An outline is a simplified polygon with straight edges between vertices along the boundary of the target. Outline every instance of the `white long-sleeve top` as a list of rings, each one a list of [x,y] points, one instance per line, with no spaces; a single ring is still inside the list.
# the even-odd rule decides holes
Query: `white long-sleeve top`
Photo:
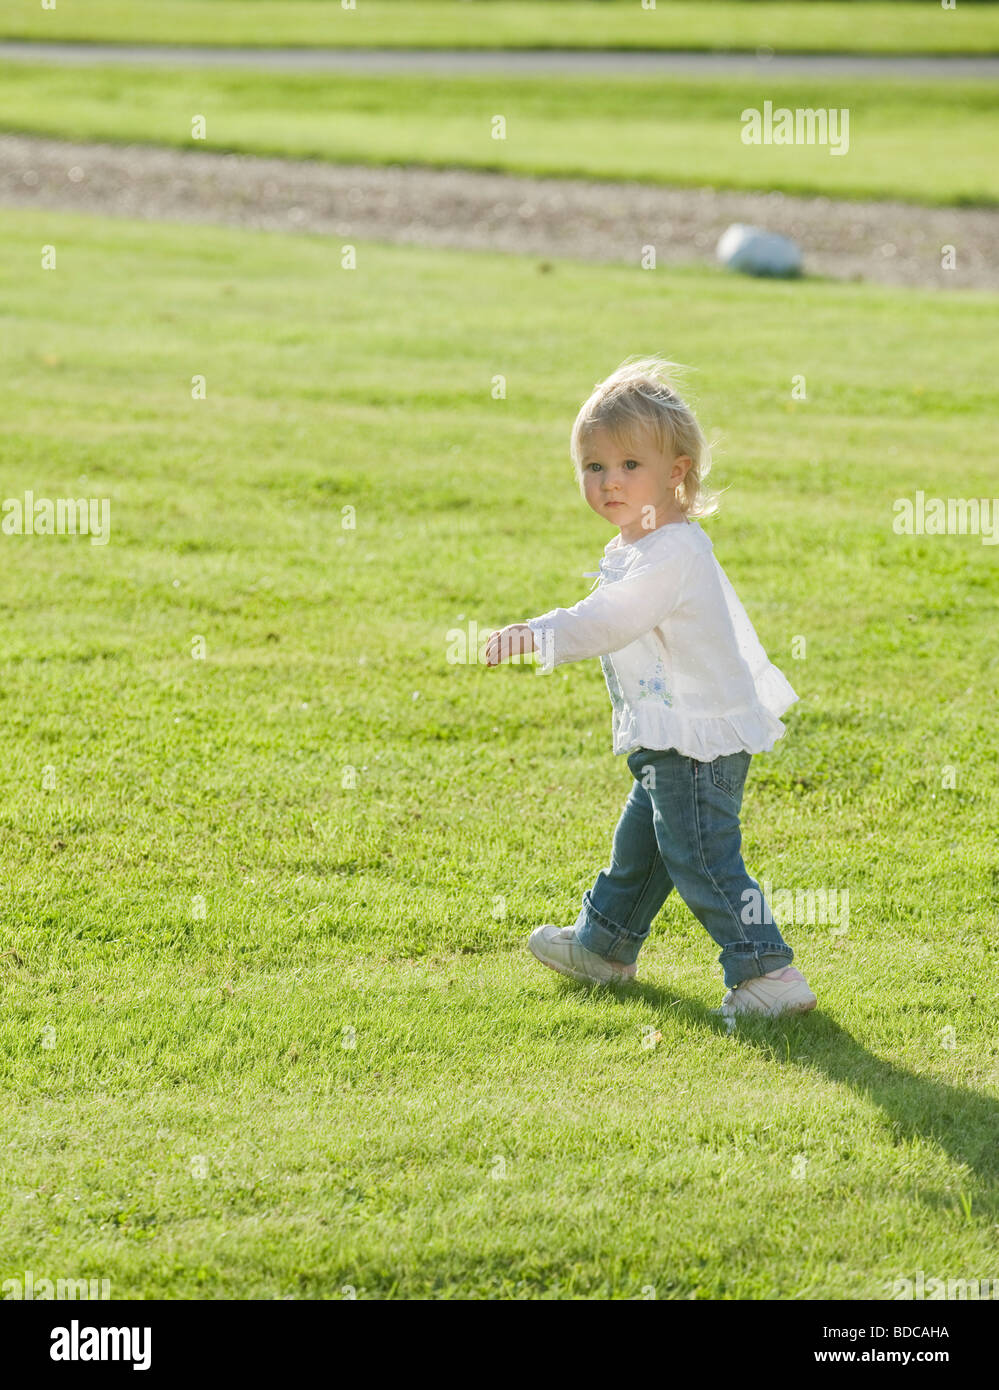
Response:
[[[704,762],[741,749],[753,753],[768,751],[787,730],[779,717],[799,698],[780,670],[770,662],[699,521],[662,524],[630,544],[617,536],[607,544],[594,591],[571,608],[557,608],[528,621],[542,664],[551,667],[599,656],[612,703],[613,752],[620,755],[638,747],[675,750]]]

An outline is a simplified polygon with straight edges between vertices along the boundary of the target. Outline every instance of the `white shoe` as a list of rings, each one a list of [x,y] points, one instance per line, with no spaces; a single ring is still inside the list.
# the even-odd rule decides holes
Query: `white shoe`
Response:
[[[550,923],[535,928],[529,939],[528,946],[532,953],[541,963],[558,972],[587,982],[603,984],[627,983],[635,979],[637,968],[635,964],[627,965],[611,961],[588,950],[579,943],[574,928],[558,928]]]
[[[806,1013],[816,1006],[817,1000],[800,971],[791,965],[761,976],[748,979],[728,991],[718,1012],[724,1016],[747,1013],[755,1013],[772,1016],[788,1013]]]

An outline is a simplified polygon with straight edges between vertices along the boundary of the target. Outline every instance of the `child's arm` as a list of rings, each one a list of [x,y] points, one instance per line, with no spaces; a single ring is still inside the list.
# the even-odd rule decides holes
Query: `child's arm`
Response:
[[[660,624],[677,607],[688,566],[673,556],[668,562],[646,569],[599,587],[571,608],[557,608],[524,624],[533,634],[535,650],[539,651],[546,666],[556,666],[618,651]]]
[[[489,638],[485,650],[485,663],[488,668],[497,665],[503,660],[516,655],[524,655],[536,650],[534,635],[526,624],[513,624],[492,633]]]

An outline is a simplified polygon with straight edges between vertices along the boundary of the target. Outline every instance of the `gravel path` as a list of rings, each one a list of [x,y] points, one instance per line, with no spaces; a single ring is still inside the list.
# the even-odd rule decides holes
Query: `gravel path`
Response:
[[[718,236],[733,221],[749,222],[793,237],[804,247],[806,272],[830,277],[939,288],[999,288],[999,210],[921,207],[898,202],[845,202],[823,198],[651,187],[632,183],[518,176],[463,170],[392,165],[382,168],[135,146],[79,143],[20,136],[0,136],[0,206],[49,208],[150,220],[221,223],[255,229],[328,234],[333,237],[639,264],[643,245],[655,246],[657,264],[712,260]],[[941,247],[956,247],[956,269],[941,269]]]
[[[775,53],[767,47],[751,52],[710,53],[679,51],[559,49],[472,49],[282,48],[0,41],[0,60],[83,64],[108,63],[214,67],[244,67],[291,72],[318,71],[487,73],[491,72],[641,75],[696,73],[810,76],[868,77],[890,76],[922,79],[991,78],[999,77],[999,56],[951,56]]]

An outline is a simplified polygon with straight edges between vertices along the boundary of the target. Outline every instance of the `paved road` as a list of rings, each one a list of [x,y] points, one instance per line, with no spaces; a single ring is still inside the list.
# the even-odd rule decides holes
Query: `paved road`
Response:
[[[539,73],[640,75],[675,74],[826,76],[877,78],[888,76],[937,80],[999,77],[999,56],[957,57],[826,54],[777,54],[761,49],[754,53],[700,53],[664,51],[430,49],[302,48],[241,48],[82,43],[45,43],[0,41],[0,61],[24,61],[84,65],[104,63],[172,65],[217,68],[246,68],[285,72],[346,71],[357,73],[437,72],[455,73]]]

